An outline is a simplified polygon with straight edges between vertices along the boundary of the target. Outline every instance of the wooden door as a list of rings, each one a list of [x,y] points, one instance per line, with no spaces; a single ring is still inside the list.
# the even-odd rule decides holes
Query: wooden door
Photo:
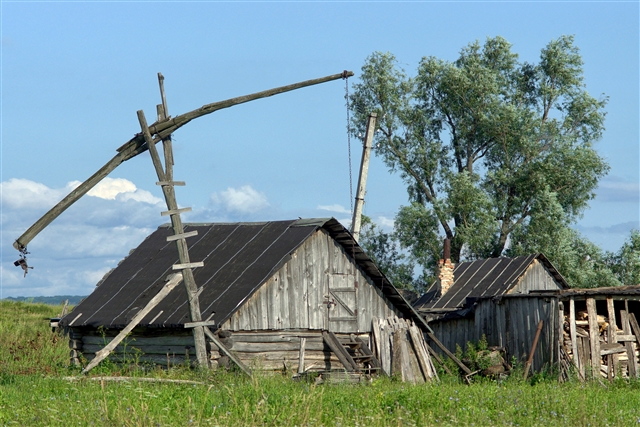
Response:
[[[358,324],[357,317],[358,313],[357,306],[358,284],[353,274],[334,274],[329,274],[329,282],[327,300],[327,319],[328,329],[333,332],[352,333],[358,332]]]

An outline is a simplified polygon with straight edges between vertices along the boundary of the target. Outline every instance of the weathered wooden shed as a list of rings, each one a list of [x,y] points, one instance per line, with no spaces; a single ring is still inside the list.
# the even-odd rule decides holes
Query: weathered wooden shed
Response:
[[[198,231],[198,235],[187,240],[192,259],[203,260],[204,266],[193,271],[200,293],[199,297],[202,319],[216,323],[211,328],[225,348],[247,365],[264,369],[308,371],[343,368],[345,363],[327,338],[328,333],[349,349],[352,359],[346,362],[367,362],[373,318],[399,317],[413,320],[424,327],[424,321],[361,249],[346,229],[336,220],[332,218],[263,222],[259,223],[185,224],[185,232]],[[162,226],[149,236],[102,281],[91,294],[59,323],[70,332],[71,360],[83,357],[89,360],[143,308],[165,283],[178,259],[175,243],[165,241],[172,233],[171,227]],[[194,342],[190,330],[184,328],[190,317],[186,291],[178,286],[142,320],[129,337],[111,356],[117,359],[128,357],[140,361],[168,365],[194,362]],[[226,357],[213,342],[207,342],[212,364],[227,363]]]
[[[484,334],[489,345],[504,348],[508,359],[514,358],[524,361],[531,347],[539,320],[545,321],[534,359],[533,370],[558,362],[559,344],[562,334],[558,295],[552,296],[549,292],[567,289],[568,285],[548,259],[542,253],[525,257],[507,258],[493,258],[461,263],[456,265],[448,264],[452,270],[452,281],[442,293],[442,278],[433,283],[414,306],[427,321],[436,336],[445,346],[453,351],[459,346],[464,350],[468,342],[478,342]],[[541,291],[548,293],[543,298],[536,294]],[[446,268],[447,263],[441,262],[441,268]]]

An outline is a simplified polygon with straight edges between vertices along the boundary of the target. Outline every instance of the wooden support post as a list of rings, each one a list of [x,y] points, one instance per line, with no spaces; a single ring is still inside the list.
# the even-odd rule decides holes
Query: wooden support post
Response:
[[[193,274],[189,257],[188,248],[185,239],[178,239],[176,242],[181,267],[186,266],[182,271],[190,309],[191,322],[198,322],[202,321],[198,295],[198,289]],[[172,181],[172,178],[167,176],[163,170],[159,155],[151,137],[143,110],[137,112],[139,121],[143,135],[148,146],[157,175],[160,182],[167,181]],[[203,326],[196,326],[193,330],[196,351],[196,355],[199,365],[203,368],[208,368],[209,364],[207,353]],[[174,210],[178,209],[174,188],[173,186],[162,186],[162,188],[166,203],[169,210]],[[174,214],[170,216],[173,227],[174,234],[179,235],[184,233],[182,222],[179,214]]]
[[[584,369],[581,365],[578,351],[577,334],[575,320],[576,322],[575,302],[574,297],[571,297],[569,303],[569,317],[570,333],[572,352],[573,363],[578,371],[580,378],[584,378]]]
[[[532,364],[534,355],[541,332],[543,325],[543,320],[540,320],[538,324],[532,345],[529,354],[528,358],[525,364],[524,371],[524,379],[526,380],[527,376]]]
[[[111,353],[117,346],[138,324],[143,318],[167,296],[182,280],[182,274],[178,273],[179,274],[174,274],[158,293],[157,295],[152,298],[146,306],[137,313],[126,327],[106,346],[101,350],[96,353],[96,357],[82,370],[82,374],[85,374],[95,367]]]
[[[635,352],[634,343],[630,341],[626,341],[624,344],[627,351],[628,363],[627,361],[628,367],[629,378],[639,378],[638,366],[637,359]],[[627,335],[631,334],[631,328],[629,320],[629,316],[627,310],[622,310],[620,313],[623,332],[626,336]]]
[[[359,236],[361,225],[361,219],[366,189],[366,183],[368,174],[368,170],[372,145],[372,141],[375,133],[375,128],[377,113],[371,113],[368,119],[363,147],[363,151],[362,156],[358,181],[357,191],[352,222],[352,233],[353,237],[356,242],[359,240]]]
[[[245,373],[250,376],[253,375],[251,371],[236,355],[232,353],[230,349],[225,346],[209,329],[208,327],[204,327],[204,332],[209,339],[217,346],[219,347],[220,351],[228,357]]]
[[[599,378],[601,361],[599,337],[599,329],[598,325],[596,303],[594,298],[587,298],[586,302],[588,318],[591,355],[592,378],[594,379]]]
[[[613,344],[617,341],[616,338],[617,328],[615,311],[613,299],[611,298],[607,298],[607,307],[609,328],[608,329],[608,343]],[[608,356],[608,376],[611,381],[613,377],[618,376],[619,372],[619,358],[618,354],[613,354]]]
[[[300,374],[304,373],[305,369],[305,364],[304,360],[305,354],[306,338],[304,337],[300,337],[299,358],[298,370],[298,374]]]

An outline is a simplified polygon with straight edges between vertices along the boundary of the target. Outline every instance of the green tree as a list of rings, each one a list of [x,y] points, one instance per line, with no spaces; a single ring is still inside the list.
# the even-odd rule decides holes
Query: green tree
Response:
[[[512,246],[537,251],[535,241],[555,226],[564,233],[586,208],[599,179],[607,173],[608,166],[591,145],[602,136],[607,98],[597,99],[589,95],[583,82],[582,60],[572,36],[562,36],[542,48],[538,64],[520,62],[507,41],[500,37],[488,38],[484,44],[474,42],[463,48],[458,59],[452,62],[430,57],[421,60],[415,77],[407,77],[392,54],[376,52],[367,59],[349,101],[353,112],[352,133],[363,133],[367,115],[373,111],[378,114],[375,150],[392,172],[398,172],[406,184],[411,204],[400,208],[396,221],[395,237],[426,270],[432,268],[441,254],[441,235],[451,239],[452,261],[503,255],[510,240]]]

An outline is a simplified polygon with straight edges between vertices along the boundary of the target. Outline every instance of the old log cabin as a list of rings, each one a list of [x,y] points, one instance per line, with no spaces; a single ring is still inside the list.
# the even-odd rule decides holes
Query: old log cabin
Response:
[[[202,318],[216,323],[211,327],[224,349],[211,342],[207,343],[212,365],[228,363],[228,357],[220,350],[230,351],[246,365],[263,369],[305,371],[343,369],[345,364],[368,360],[365,354],[346,361],[335,348],[335,338],[352,352],[361,345],[363,354],[369,350],[372,318],[402,317],[423,325],[424,321],[360,248],[347,230],[335,219],[303,219],[257,223],[185,224],[185,232],[197,230],[199,235],[188,240],[191,258],[204,261],[204,267],[194,269],[195,280],[201,291],[199,298]],[[60,324],[69,331],[72,362],[78,362],[78,358],[91,359],[162,287],[179,257],[174,243],[165,241],[172,232],[169,226],[161,226],[126,257]],[[191,320],[185,288],[177,287],[143,319],[124,343],[118,346],[111,358],[169,365],[194,362],[194,341],[190,331],[183,326]]]

